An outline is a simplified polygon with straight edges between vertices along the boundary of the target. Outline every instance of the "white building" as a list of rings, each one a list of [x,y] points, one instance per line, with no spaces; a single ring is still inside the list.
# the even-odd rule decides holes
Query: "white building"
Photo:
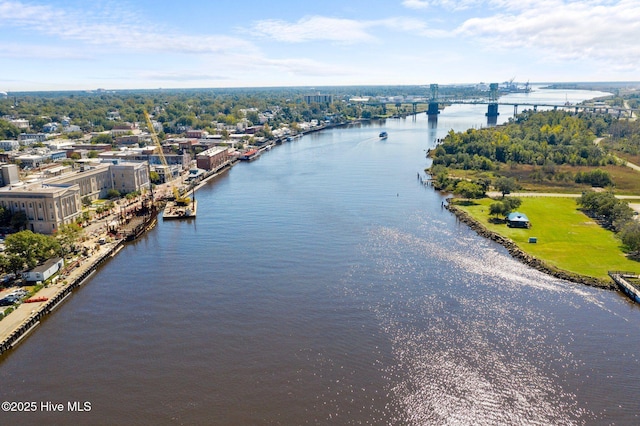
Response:
[[[1,140],[0,143],[0,149],[4,150],[5,151],[10,151],[18,149],[20,145],[19,141],[15,140]]]
[[[26,281],[31,282],[45,281],[56,273],[64,266],[64,259],[59,257],[48,260],[42,264],[23,274],[23,277]]]
[[[10,119],[9,122],[20,129],[28,129],[29,127],[29,121],[25,119]]]

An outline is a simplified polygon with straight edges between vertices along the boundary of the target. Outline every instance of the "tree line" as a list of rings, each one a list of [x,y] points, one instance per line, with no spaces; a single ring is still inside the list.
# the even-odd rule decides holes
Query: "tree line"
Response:
[[[629,206],[628,202],[616,198],[612,191],[601,192],[587,191],[577,200],[578,204],[586,214],[595,219],[604,227],[617,233],[623,243],[630,252],[637,254],[640,250],[640,222],[634,219],[635,213]]]
[[[609,164],[616,164],[617,160],[593,143],[594,138],[608,128],[606,121],[602,118],[589,115],[572,115],[567,112],[558,110],[540,112],[526,111],[502,126],[483,129],[470,129],[465,132],[450,132],[444,139],[443,143],[430,153],[434,165],[443,165],[454,169],[477,170],[497,170],[508,164],[544,165],[549,164],[560,165],[564,164],[588,166],[603,166]]]

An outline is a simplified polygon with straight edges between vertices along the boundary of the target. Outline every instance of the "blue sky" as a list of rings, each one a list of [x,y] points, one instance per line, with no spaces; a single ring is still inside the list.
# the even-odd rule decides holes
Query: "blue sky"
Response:
[[[640,0],[595,0],[579,1],[557,0],[325,0],[321,1],[241,0],[233,1],[152,0],[0,0],[0,91],[160,88],[420,84],[442,84],[515,81],[640,81]]]

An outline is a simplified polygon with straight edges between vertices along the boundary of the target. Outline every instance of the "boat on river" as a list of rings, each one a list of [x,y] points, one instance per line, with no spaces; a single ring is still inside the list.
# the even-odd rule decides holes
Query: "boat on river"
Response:
[[[242,154],[239,158],[239,160],[244,161],[252,161],[256,159],[260,154],[260,152],[256,149],[250,149]]]
[[[380,139],[386,139],[388,137],[388,133],[385,131],[384,131],[380,133],[379,136]]]

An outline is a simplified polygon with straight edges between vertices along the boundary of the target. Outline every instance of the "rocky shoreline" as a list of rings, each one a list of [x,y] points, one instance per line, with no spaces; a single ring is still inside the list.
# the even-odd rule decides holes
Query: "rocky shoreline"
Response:
[[[594,287],[613,290],[617,288],[614,283],[596,278],[561,270],[551,266],[540,260],[528,254],[518,247],[515,242],[488,229],[483,225],[468,214],[451,203],[445,203],[445,208],[454,214],[459,220],[467,225],[478,234],[495,242],[505,247],[512,256],[527,265],[537,270],[557,278]]]

